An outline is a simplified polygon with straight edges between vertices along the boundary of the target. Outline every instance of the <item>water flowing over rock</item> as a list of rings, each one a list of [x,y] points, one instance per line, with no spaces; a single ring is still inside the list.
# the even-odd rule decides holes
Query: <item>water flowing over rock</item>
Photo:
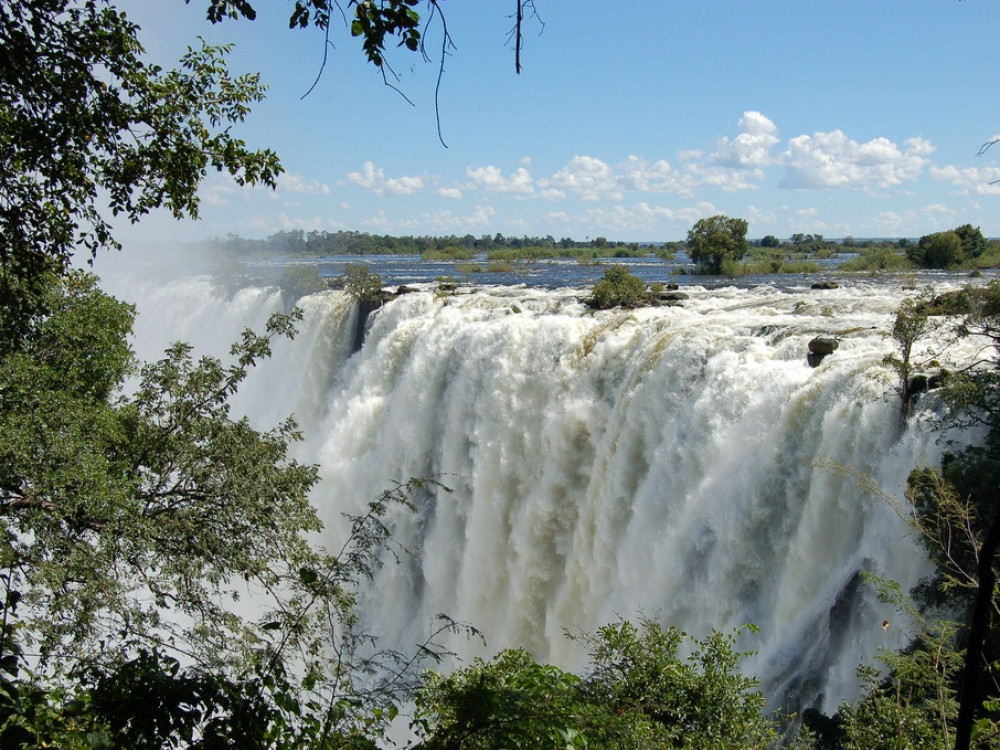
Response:
[[[365,619],[386,645],[413,646],[441,611],[481,628],[491,651],[524,645],[539,659],[578,669],[584,658],[563,631],[592,630],[605,622],[642,613],[697,635],[754,622],[761,634],[743,644],[759,653],[748,662],[774,706],[819,707],[829,712],[858,693],[855,669],[883,647],[900,647],[910,634],[881,623],[897,619],[862,579],[866,571],[912,587],[930,567],[894,511],[821,462],[856,467],[898,497],[909,469],[921,460],[938,461],[941,448],[924,424],[935,399],[923,399],[905,431],[885,382],[892,376],[882,363],[900,290],[875,285],[825,290],[810,303],[781,290],[688,287],[684,306],[586,312],[583,291],[492,288],[455,296],[436,295],[430,286],[398,297],[372,313],[362,348],[352,354],[358,309],[344,293],[333,291],[301,299],[305,317],[295,341],[277,342],[275,358],[254,374],[234,405],[263,428],[294,412],[306,436],[296,457],[320,464],[323,481],[313,499],[327,525],[323,541],[334,548],[344,539],[343,513],[355,513],[392,482],[414,476],[433,476],[453,491],[428,486],[412,511],[395,512],[396,541],[409,552],[387,562],[362,597]],[[202,279],[141,288],[132,282],[121,295],[140,300],[136,348],[148,358],[174,339],[189,339],[201,350],[223,353],[245,324],[259,327],[280,301],[272,290],[246,289],[227,300]],[[857,329],[819,369],[811,369],[802,355],[811,340],[847,328]],[[485,655],[476,643],[451,643],[462,656]]]

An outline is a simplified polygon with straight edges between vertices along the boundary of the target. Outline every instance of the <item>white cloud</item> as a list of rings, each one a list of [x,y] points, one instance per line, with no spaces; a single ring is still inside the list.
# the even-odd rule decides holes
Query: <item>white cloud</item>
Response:
[[[497,211],[489,204],[480,204],[473,209],[471,213],[463,215],[454,213],[448,210],[423,215],[419,217],[392,220],[380,208],[376,215],[362,221],[362,225],[384,233],[422,233],[461,234],[492,229]]]
[[[295,217],[290,217],[283,212],[278,214],[278,220],[283,230],[303,230],[308,231],[330,229],[331,222],[321,217],[316,217],[307,219]]]
[[[488,192],[531,195],[534,191],[532,175],[521,166],[508,177],[505,177],[500,169],[494,166],[483,166],[485,167],[467,168],[466,173],[472,179],[475,186]]]
[[[543,187],[552,187],[572,192],[585,201],[612,200],[620,200],[624,197],[618,186],[618,180],[611,167],[603,161],[594,157],[577,155],[572,158],[568,164],[553,175],[551,179],[544,182]]]
[[[577,155],[564,167],[547,180],[540,180],[539,184],[543,189],[541,196],[555,200],[562,198],[568,193],[572,193],[582,200],[594,202],[604,200],[618,201],[623,200],[626,192],[643,193],[674,193],[684,195],[690,195],[688,179],[665,160],[647,161],[644,157],[632,155],[613,167],[600,159],[594,157]]]
[[[677,209],[661,206],[657,206],[641,201],[630,207],[616,205],[609,208],[596,208],[588,210],[583,223],[600,230],[631,231],[638,229],[649,232],[654,230],[662,222],[678,225],[682,228],[692,226],[698,219],[718,213],[714,205],[708,202],[701,202],[695,205]]]
[[[424,181],[422,177],[402,177],[385,179],[383,168],[376,169],[372,161],[366,161],[360,171],[348,173],[347,180],[362,187],[369,189],[379,195],[408,195],[424,187]]]
[[[709,157],[710,163],[733,169],[755,169],[773,163],[770,151],[779,141],[776,124],[758,111],[747,111],[739,121],[740,134],[731,140],[725,136],[718,140],[715,151]]]
[[[1000,193],[1000,168],[996,167],[977,168],[973,167],[960,168],[953,166],[947,166],[941,168],[931,167],[930,174],[935,179],[953,184],[964,192],[979,195],[995,195]]]
[[[288,192],[315,195],[327,195],[331,192],[329,186],[316,180],[307,181],[297,175],[288,173],[284,173],[278,177],[278,189],[283,192]]]
[[[460,189],[456,188],[442,188],[437,191],[437,195],[441,197],[452,199],[462,199],[462,193]]]
[[[860,143],[849,138],[840,129],[830,132],[818,132],[811,136],[801,135],[791,139],[782,157],[786,169],[785,178],[779,182],[779,187],[799,189],[855,188],[869,189],[873,187],[886,188],[918,179],[927,160],[923,158],[934,149],[930,142],[920,138],[912,138],[905,141],[902,149],[887,138],[879,137],[865,143]]]

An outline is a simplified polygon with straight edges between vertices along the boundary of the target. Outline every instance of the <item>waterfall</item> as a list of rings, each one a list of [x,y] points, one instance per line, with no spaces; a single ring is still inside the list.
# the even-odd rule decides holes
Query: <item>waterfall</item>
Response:
[[[913,465],[940,460],[939,436],[927,426],[936,401],[922,398],[904,429],[882,357],[893,349],[886,333],[903,292],[886,284],[860,283],[833,290],[689,287],[684,306],[588,312],[580,289],[495,288],[442,297],[431,286],[399,297],[372,314],[362,350],[352,353],[357,307],[341,292],[326,292],[300,300],[305,316],[296,340],[277,342],[273,358],[251,376],[234,406],[263,428],[294,412],[306,436],[295,457],[320,465],[321,481],[313,496],[332,548],[343,538],[342,513],[361,513],[368,501],[395,481],[433,476],[451,491],[431,485],[413,499],[417,508],[393,510],[394,538],[409,552],[383,568],[361,600],[366,619],[387,645],[410,648],[427,633],[437,612],[471,623],[486,635],[488,649],[460,640],[452,646],[464,657],[524,645],[540,660],[579,669],[585,657],[563,633],[588,631],[620,617],[649,616],[698,636],[752,622],[760,631],[743,644],[757,652],[747,663],[774,706],[815,706],[829,713],[858,694],[856,667],[874,659],[879,649],[904,646],[912,633],[861,577],[866,571],[910,587],[931,571],[925,556],[894,509],[824,463],[852,467],[898,498]],[[140,301],[135,348],[149,359],[174,339],[190,340],[198,351],[224,354],[243,325],[258,327],[282,302],[271,289],[247,289],[225,298],[204,277],[161,283],[129,281],[119,296]],[[837,336],[841,346],[816,369],[806,365],[807,342],[817,335]]]

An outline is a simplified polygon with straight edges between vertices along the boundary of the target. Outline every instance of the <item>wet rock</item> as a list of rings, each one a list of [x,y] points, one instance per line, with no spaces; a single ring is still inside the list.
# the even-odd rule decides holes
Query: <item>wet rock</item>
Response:
[[[816,337],[808,343],[807,363],[814,368],[818,366],[823,360],[827,356],[833,353],[839,346],[839,342],[835,339],[827,337]]]

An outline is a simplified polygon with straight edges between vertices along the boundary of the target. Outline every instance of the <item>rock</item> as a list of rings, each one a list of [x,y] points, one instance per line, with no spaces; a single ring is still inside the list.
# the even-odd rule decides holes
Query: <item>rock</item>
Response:
[[[929,385],[929,380],[928,376],[921,374],[917,374],[910,378],[907,387],[907,391],[912,395],[918,394],[928,389]]]
[[[835,339],[824,337],[818,337],[811,340],[808,344],[807,362],[811,368],[817,367],[823,360],[827,356],[835,351],[839,346],[839,342]]]
[[[666,303],[673,303],[682,301],[688,299],[688,295],[686,293],[674,291],[664,291],[655,296],[658,300],[658,301]]]
[[[834,281],[827,280],[823,281],[814,282],[810,287],[811,289],[820,290],[835,289],[840,288],[840,284]]]
[[[397,296],[412,293],[420,291],[416,288],[405,285],[400,285],[397,289],[396,294]]]
[[[927,389],[931,390],[942,387],[948,380],[951,374],[948,370],[942,368],[939,372],[928,377],[926,385]]]
[[[808,348],[811,353],[819,354],[825,356],[831,354],[839,347],[839,343],[836,339],[825,337],[818,337],[811,340],[808,344]]]

